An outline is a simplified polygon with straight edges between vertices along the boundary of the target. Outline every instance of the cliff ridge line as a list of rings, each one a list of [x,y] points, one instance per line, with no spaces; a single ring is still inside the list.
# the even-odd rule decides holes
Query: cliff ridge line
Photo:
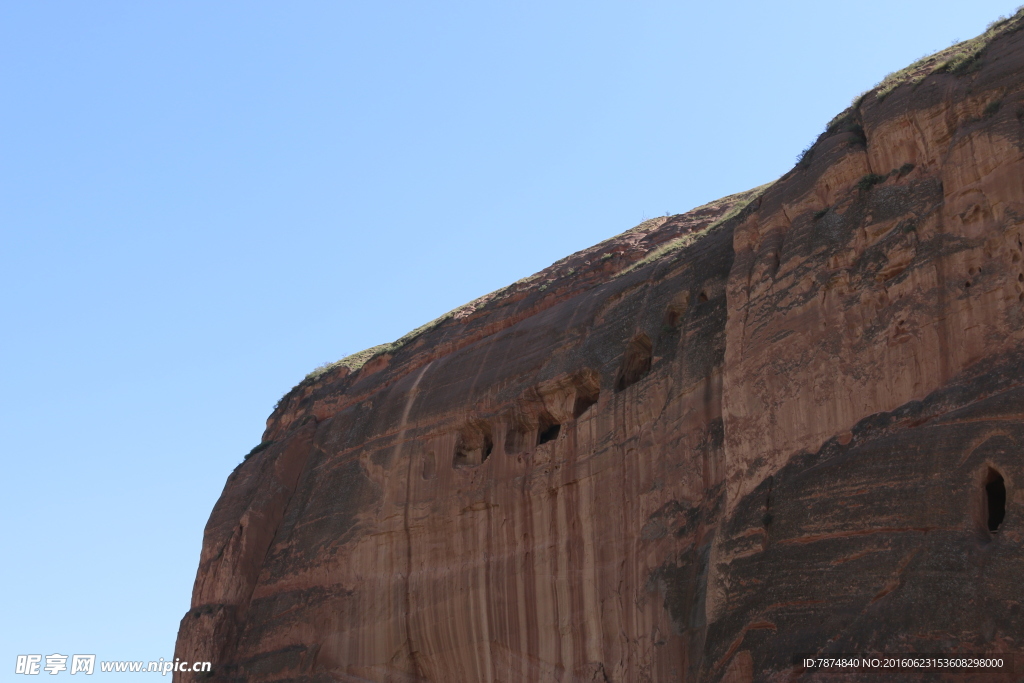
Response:
[[[213,680],[261,683],[349,681],[709,681],[848,680],[859,673],[804,670],[794,654],[891,653],[997,656],[1024,663],[1024,587],[1017,578],[1024,558],[1024,39],[1020,12],[975,38],[894,73],[833,120],[792,170],[770,185],[681,215],[654,219],[456,311],[390,345],[363,353],[302,381],[273,411],[261,445],[231,474],[206,528],[191,608],[182,620],[175,654],[182,659],[214,662]],[[944,680],[1018,680],[1019,671],[945,671]],[[929,680],[930,672],[906,672],[906,680]]]

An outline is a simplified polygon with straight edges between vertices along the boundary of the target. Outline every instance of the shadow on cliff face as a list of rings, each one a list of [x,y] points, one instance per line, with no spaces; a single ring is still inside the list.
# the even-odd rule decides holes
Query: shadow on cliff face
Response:
[[[623,360],[615,380],[614,388],[616,392],[620,392],[639,381],[650,371],[652,359],[652,342],[648,335],[642,333],[629,341],[623,354]]]
[[[688,506],[674,500],[665,504],[650,516],[641,530],[641,540],[653,542],[668,535],[682,543],[682,550],[666,560],[648,575],[644,592],[660,595],[663,609],[668,613],[674,634],[681,638],[685,654],[681,659],[686,669],[682,680],[699,680],[703,662],[707,624],[705,611],[708,585],[710,556],[724,501],[724,485],[718,484],[707,490],[699,504]],[[697,447],[705,461],[723,456],[723,421],[717,418],[709,424]],[[657,649],[669,644],[663,639],[653,642]]]
[[[357,532],[359,516],[381,499],[381,489],[368,476],[363,466],[356,457],[341,461],[328,457],[322,450],[316,450],[297,487],[296,495],[288,509],[264,564],[267,571],[285,573],[299,571],[303,568],[322,561],[325,556],[336,552]]]
[[[817,453],[800,455],[743,500],[723,528],[718,570],[731,588],[709,627],[703,675],[715,680],[738,651],[747,652],[760,681],[780,672],[795,673],[793,654],[892,653],[942,653],[985,654],[1011,652],[1024,628],[1024,586],[1017,575],[1024,562],[1024,511],[1014,483],[1023,481],[1024,415],[1024,355],[1011,354],[971,370],[925,399],[861,421],[847,437],[830,440]],[[670,571],[692,572],[685,564]]]
[[[687,668],[684,680],[698,680],[703,663],[703,654],[707,629],[706,606],[710,554],[714,537],[713,526],[716,522],[721,505],[722,486],[710,493],[707,505],[684,510],[677,504],[670,504],[655,514],[645,527],[646,535],[654,536],[663,530],[667,520],[677,521],[679,525],[670,531],[677,537],[691,537],[700,545],[690,546],[671,559],[666,561],[649,575],[645,592],[660,594],[663,607],[669,614],[675,635],[682,637],[686,653],[684,658]],[[666,645],[664,640],[654,643],[657,648]]]

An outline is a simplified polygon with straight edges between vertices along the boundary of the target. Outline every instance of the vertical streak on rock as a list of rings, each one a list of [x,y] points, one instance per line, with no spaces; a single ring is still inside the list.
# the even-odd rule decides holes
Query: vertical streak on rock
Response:
[[[524,617],[522,625],[528,666],[540,660],[539,628],[537,611],[536,568],[536,543],[533,520],[533,501],[529,487],[530,476],[525,473],[522,477],[520,509],[522,517],[523,540],[522,601]]]
[[[622,529],[620,538],[623,546],[621,555],[622,559],[618,565],[619,571],[617,596],[619,616],[621,620],[620,646],[625,654],[624,670],[629,673],[634,671],[633,650],[632,644],[637,630],[637,611],[633,607],[631,598],[634,594],[633,564],[629,560],[636,551],[633,542],[634,532],[631,522],[635,514],[632,503],[635,493],[633,486],[636,450],[628,446],[629,406],[621,393],[615,400],[616,414],[621,410],[622,419],[616,419],[615,427],[620,445],[622,476]]]
[[[581,498],[586,493],[580,489],[581,485],[577,469],[579,420],[575,419],[567,435],[565,444],[567,451],[566,463],[563,467],[563,489],[566,493],[567,537],[569,545],[568,560],[568,578],[570,589],[570,615],[588,615],[585,597],[585,560],[582,522],[580,521]],[[588,661],[586,645],[589,637],[589,625],[585,619],[573,629],[573,647],[572,656],[574,669],[581,667]],[[580,620],[573,620],[571,626]]]
[[[937,381],[938,385],[944,384],[950,377],[950,363],[949,320],[942,314],[949,309],[949,294],[947,290],[947,280],[944,259],[935,259],[933,265],[936,276],[936,308],[935,315],[937,319],[935,323],[937,339],[938,357],[938,374]],[[938,212],[936,231],[941,234],[945,233],[943,212]]]
[[[564,595],[559,589],[559,561],[562,548],[559,538],[558,520],[559,516],[559,498],[557,489],[550,487],[550,478],[547,478],[544,497],[547,528],[546,558],[547,562],[547,592],[550,597],[549,601],[553,614],[554,636],[551,641],[552,651],[549,661],[555,665],[555,679],[561,682],[564,671],[562,619],[566,617],[562,602]],[[548,447],[554,448],[554,444]]]
[[[501,594],[496,590],[497,586],[492,581],[492,564],[496,559],[493,551],[494,523],[493,507],[489,507],[485,510],[486,518],[484,544],[485,560],[482,567],[484,575],[484,587],[482,595],[485,612],[485,617],[483,621],[485,628],[485,635],[483,651],[485,656],[486,672],[486,682],[494,681],[493,645],[497,630],[495,622],[495,609],[494,600]]]
[[[409,652],[410,660],[413,666],[413,673],[417,678],[421,678],[422,674],[413,638],[413,630],[411,621],[412,607],[411,595],[412,565],[412,540],[409,517],[412,503],[411,494],[413,457],[411,453],[408,457],[408,464],[406,478],[406,492],[404,504],[403,518],[406,546],[406,569],[404,599],[404,616],[406,636]],[[433,362],[428,362],[420,371],[409,391],[401,421],[393,458],[397,462],[401,452],[409,414],[418,393],[418,386]]]
[[[713,396],[712,376],[708,375],[704,380],[703,402],[704,424],[710,427],[715,413],[712,406],[714,395]],[[710,444],[700,449],[702,462],[701,471],[702,486],[704,491],[709,491],[712,484],[711,461],[710,463],[711,448]],[[721,414],[721,407],[719,404],[717,413]]]

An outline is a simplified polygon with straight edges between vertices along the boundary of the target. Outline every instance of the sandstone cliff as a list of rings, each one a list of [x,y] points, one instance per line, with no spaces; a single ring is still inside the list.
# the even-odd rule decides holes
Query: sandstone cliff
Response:
[[[655,219],[471,304],[403,338],[314,373],[283,398],[271,416],[261,446],[232,473],[208,523],[191,607],[181,622],[176,656],[214,662],[217,681],[676,681],[827,680],[835,673],[801,670],[793,654],[835,652],[1017,653],[1017,678],[1024,675],[1024,492],[1024,156],[1024,17],[1019,16],[895,75],[835,119],[793,170],[773,184],[677,216]],[[956,673],[953,680],[999,680]]]

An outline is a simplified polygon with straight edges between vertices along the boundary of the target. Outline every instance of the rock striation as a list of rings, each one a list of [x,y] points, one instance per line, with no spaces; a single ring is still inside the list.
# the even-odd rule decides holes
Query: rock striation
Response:
[[[1001,654],[1016,662],[1015,673],[945,672],[941,680],[1024,680],[1024,459],[1024,15],[1018,14],[985,33],[896,73],[833,120],[793,170],[772,184],[679,215],[655,219],[451,313],[400,340],[315,371],[283,398],[270,417],[261,445],[231,474],[207,525],[191,607],[181,622],[176,657],[214,662],[217,681],[599,681],[882,680],[877,676],[802,669],[797,654],[864,653]],[[903,672],[889,680],[936,680],[933,673]]]

